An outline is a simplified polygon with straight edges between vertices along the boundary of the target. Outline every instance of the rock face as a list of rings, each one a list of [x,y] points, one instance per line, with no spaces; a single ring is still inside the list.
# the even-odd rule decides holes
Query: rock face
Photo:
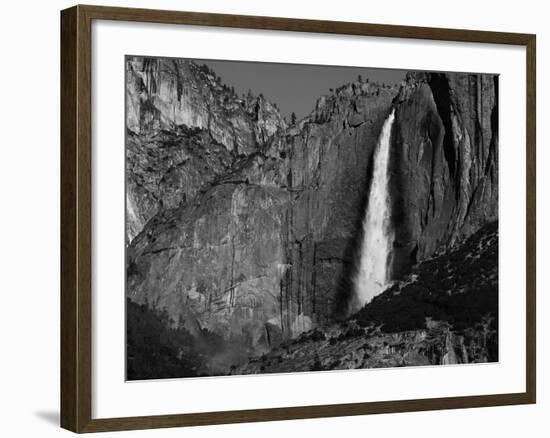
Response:
[[[191,331],[198,332],[199,327],[222,335],[232,341],[240,340],[253,353],[264,351],[284,340],[332,319],[336,302],[350,266],[354,235],[359,227],[365,200],[363,187],[367,186],[368,168],[379,131],[398,89],[358,82],[341,88],[335,94],[320,99],[311,115],[257,148],[255,153],[235,160],[223,176],[219,176],[230,159],[218,144],[208,150],[216,165],[195,173],[197,184],[187,184],[188,190],[193,189],[196,195],[172,199],[171,191],[160,188],[158,197],[168,198],[173,209],[158,213],[132,242],[128,251],[128,293],[130,298],[139,303],[146,301],[169,312],[173,319],[181,322]],[[189,168],[201,170],[205,160]],[[201,182],[209,188],[196,194]],[[174,148],[181,153],[182,142]],[[187,181],[194,181],[186,170]]]
[[[204,65],[200,66],[192,61],[182,59],[134,57],[129,55],[126,60],[126,83],[127,97],[126,112],[127,128],[136,133],[143,133],[185,125],[190,128],[199,128],[207,130],[215,141],[223,145],[229,150],[244,154],[253,153],[259,144],[263,144],[280,128],[286,126],[283,118],[275,107],[261,96],[256,97],[250,94],[242,100]]]
[[[406,366],[439,365],[498,361],[498,223],[494,222],[483,227],[462,244],[450,251],[420,263],[412,269],[411,274],[374,299],[348,321],[324,328],[319,327],[293,340],[284,343],[267,354],[251,359],[245,364],[230,371],[234,374],[247,374]]]
[[[234,162],[255,152],[270,140],[275,134],[286,127],[286,123],[274,105],[259,96],[250,95],[240,98],[206,67],[187,60],[162,58],[126,57],[127,191],[127,242],[131,241],[157,212],[165,208],[173,208],[186,199],[193,198],[200,187],[207,187],[220,175],[227,172]]]
[[[203,329],[222,335],[228,340],[238,341],[257,352],[268,347],[271,339],[281,339],[280,321],[279,286],[284,268],[281,263],[284,253],[284,244],[280,231],[283,225],[285,205],[289,202],[286,190],[239,183],[221,183],[208,190],[201,199],[152,219],[131,244],[129,257],[132,273],[128,279],[129,298],[137,302],[147,301],[156,307],[167,309],[171,316],[193,333]]]
[[[346,293],[351,287],[352,262],[365,205],[373,154],[382,125],[391,110],[391,102],[398,88],[385,88],[375,84],[355,83],[339,88],[334,95],[321,98],[317,103],[315,111],[298,125],[289,129],[285,137],[279,139],[289,162],[288,179],[288,189],[292,195],[292,201],[288,209],[285,229],[286,239],[285,264],[289,266],[281,292],[282,299],[292,310],[289,314],[303,314],[311,318],[314,324],[325,324],[333,320],[336,312],[345,312]]]
[[[126,178],[127,242],[131,241],[143,228],[146,223],[158,212],[165,209],[172,209],[177,207],[188,199],[193,199],[200,189],[209,187],[212,182],[227,172],[235,160],[235,156],[223,146],[211,138],[207,131],[197,128],[180,127],[171,131],[160,131],[150,134],[138,135],[128,131],[126,142]]]
[[[394,278],[398,278],[413,263],[429,256],[435,252],[447,249],[485,224],[498,218],[498,77],[489,75],[417,73],[409,75],[396,100],[396,118],[393,131],[392,182],[395,238],[394,247]]]
[[[244,349],[247,355],[257,355],[316,327],[327,327],[348,316],[361,229],[372,172],[374,150],[383,123],[394,108],[395,118],[392,134],[391,170],[392,220],[396,229],[392,262],[394,279],[408,273],[415,263],[451,247],[497,216],[497,193],[496,80],[470,75],[410,75],[401,88],[360,81],[343,86],[319,100],[310,115],[289,127],[274,106],[260,97],[237,98],[212,72],[189,61],[128,58],[127,63],[127,225],[127,296],[134,302],[165,310],[174,322],[200,338],[205,329]],[[438,335],[448,338],[447,329],[440,325]],[[217,368],[234,363],[229,358]]]

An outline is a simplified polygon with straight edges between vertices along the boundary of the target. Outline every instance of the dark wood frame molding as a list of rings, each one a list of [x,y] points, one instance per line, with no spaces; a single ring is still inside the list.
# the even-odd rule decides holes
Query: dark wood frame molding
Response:
[[[61,11],[61,426],[75,432],[90,432],[297,419],[507,405],[536,403],[536,242],[536,154],[536,35],[510,33],[295,19],[105,7],[80,5]],[[110,20],[276,30],[467,42],[526,46],[527,158],[527,219],[526,348],[526,391],[522,393],[312,406],[137,417],[92,419],[92,365],[91,238],[91,179],[92,175],[91,148],[91,26],[92,20]]]

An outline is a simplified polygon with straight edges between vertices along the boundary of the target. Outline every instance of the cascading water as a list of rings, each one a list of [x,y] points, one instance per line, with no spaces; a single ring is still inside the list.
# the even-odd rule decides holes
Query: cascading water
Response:
[[[394,120],[394,110],[384,122],[377,144],[374,157],[374,166],[367,207],[363,221],[363,238],[361,246],[359,268],[354,280],[355,290],[354,305],[356,309],[371,301],[374,297],[383,291],[388,285],[388,260],[391,250],[392,232],[390,222],[390,203],[388,189],[389,174],[388,169],[391,134],[392,125]]]

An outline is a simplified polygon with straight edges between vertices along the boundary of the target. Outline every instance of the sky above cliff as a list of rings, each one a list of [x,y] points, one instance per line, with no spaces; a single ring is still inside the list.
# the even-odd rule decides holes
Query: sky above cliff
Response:
[[[226,85],[234,87],[237,94],[246,94],[249,89],[256,95],[261,93],[270,101],[277,104],[282,114],[289,120],[292,112],[296,113],[298,120],[309,114],[314,108],[316,100],[322,95],[328,94],[330,87],[334,89],[344,84],[357,80],[359,75],[370,80],[390,84],[398,83],[405,78],[406,70],[377,69],[372,68],[310,65],[233,61],[195,60],[200,64],[206,64],[219,76]]]

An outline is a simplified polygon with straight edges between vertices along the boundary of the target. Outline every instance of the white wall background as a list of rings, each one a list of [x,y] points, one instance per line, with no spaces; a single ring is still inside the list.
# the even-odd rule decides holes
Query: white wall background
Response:
[[[70,435],[58,427],[59,372],[59,46],[59,10],[74,5],[69,1],[27,1],[4,3],[0,21],[0,100],[0,206],[0,303],[0,431],[3,436],[48,437]],[[519,436],[542,437],[547,435],[550,387],[543,370],[549,363],[549,348],[542,348],[550,329],[544,294],[550,278],[543,273],[550,240],[543,224],[550,216],[544,197],[546,180],[542,172],[550,163],[543,147],[549,132],[543,124],[550,92],[544,80],[550,73],[547,58],[550,34],[544,2],[529,0],[519,2],[462,0],[446,4],[438,0],[416,1],[397,0],[371,3],[348,0],[331,2],[288,0],[265,2],[249,0],[186,0],[178,1],[113,0],[106,2],[89,2],[97,4],[321,19],[537,33],[538,115],[538,289],[539,403],[534,406],[507,407],[266,423],[104,434],[110,436],[176,437],[184,433],[187,437],[300,436],[332,437],[347,434],[352,436],[421,437],[443,435],[447,438],[470,436],[515,437]]]

